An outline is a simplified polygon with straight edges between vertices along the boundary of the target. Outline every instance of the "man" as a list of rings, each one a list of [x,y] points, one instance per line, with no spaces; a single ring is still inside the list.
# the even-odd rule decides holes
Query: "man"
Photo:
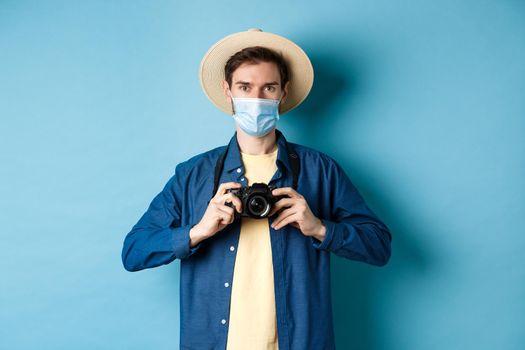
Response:
[[[304,51],[288,39],[256,29],[229,35],[212,46],[201,62],[201,84],[208,98],[221,110],[231,115],[235,121],[236,131],[228,144],[197,155],[177,165],[174,174],[125,238],[122,253],[123,264],[128,271],[135,271],[167,264],[178,258],[181,262],[180,283],[180,349],[334,349],[330,279],[330,252],[346,258],[379,266],[385,265],[390,258],[391,235],[386,225],[372,212],[339,164],[327,155],[308,147],[288,142],[276,126],[279,116],[296,107],[307,97],[313,82],[313,68]],[[241,216],[257,209],[258,202],[241,201],[240,189],[254,188],[254,184],[265,185],[277,201],[263,215]]]

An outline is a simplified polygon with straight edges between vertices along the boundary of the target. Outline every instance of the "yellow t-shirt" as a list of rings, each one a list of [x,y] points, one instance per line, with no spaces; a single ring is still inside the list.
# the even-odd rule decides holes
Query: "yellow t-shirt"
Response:
[[[272,252],[270,239],[269,222],[267,218],[262,219],[242,218],[239,242],[236,256],[232,286],[227,346],[227,350],[274,350],[278,349],[273,271]],[[277,150],[271,153],[259,155],[251,155],[241,152],[241,156],[245,169],[245,178],[250,186],[254,183],[259,182],[268,184],[277,169],[276,164]]]

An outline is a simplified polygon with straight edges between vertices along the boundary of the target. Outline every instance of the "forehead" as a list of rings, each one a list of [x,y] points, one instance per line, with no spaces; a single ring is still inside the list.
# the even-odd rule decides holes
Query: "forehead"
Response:
[[[280,75],[278,67],[276,63],[272,62],[265,62],[253,63],[245,62],[238,67],[232,74],[232,79],[234,82],[239,80],[248,81],[252,81],[254,82],[272,80],[279,81]]]

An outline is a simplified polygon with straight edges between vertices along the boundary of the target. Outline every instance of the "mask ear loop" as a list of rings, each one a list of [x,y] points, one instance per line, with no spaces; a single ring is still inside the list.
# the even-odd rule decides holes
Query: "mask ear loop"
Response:
[[[278,111],[279,116],[281,112],[281,103],[283,96],[282,91],[281,93],[281,97],[280,95],[278,106],[277,105]]]
[[[230,89],[228,89],[229,96],[231,100],[231,104],[233,115],[232,113],[232,117],[235,113],[234,102],[232,94]]]

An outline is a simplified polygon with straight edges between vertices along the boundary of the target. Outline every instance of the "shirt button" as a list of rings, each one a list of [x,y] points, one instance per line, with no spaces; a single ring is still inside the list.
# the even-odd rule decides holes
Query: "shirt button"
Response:
[[[227,282],[225,283],[224,284],[224,285],[226,288],[229,287],[229,283]]]
[[[221,322],[223,325],[227,322],[226,321],[225,319],[222,319]]]
[[[241,179],[240,181],[244,181],[246,179],[242,178]]]
[[[230,251],[234,251],[235,249],[235,247],[234,246],[230,246]]]
[[[237,171],[237,173],[240,173],[241,172],[241,168],[238,168]]]

